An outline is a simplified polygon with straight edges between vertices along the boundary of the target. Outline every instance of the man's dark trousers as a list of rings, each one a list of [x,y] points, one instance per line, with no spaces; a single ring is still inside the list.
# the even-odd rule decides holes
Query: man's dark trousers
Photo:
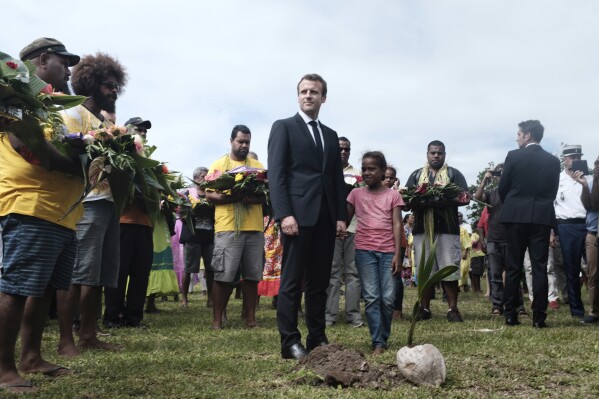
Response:
[[[317,343],[319,339],[326,338],[325,331],[325,315],[327,295],[326,291],[329,284],[335,241],[335,227],[331,221],[331,217],[325,196],[323,195],[316,225],[308,227],[299,227],[299,236],[290,236],[283,234],[282,238],[283,248],[283,255],[281,284],[277,304],[277,318],[279,331],[281,335],[281,346],[285,348],[300,342],[301,336],[297,326],[299,303],[303,288],[305,292],[305,317],[308,330],[307,342]]]
[[[548,290],[547,265],[549,248],[550,226],[539,224],[506,223],[508,242],[506,280],[504,296],[505,306],[504,316],[517,321],[517,313],[520,284],[522,273],[522,267],[526,250],[528,247],[532,267],[533,287],[533,323],[545,322],[548,302]]]

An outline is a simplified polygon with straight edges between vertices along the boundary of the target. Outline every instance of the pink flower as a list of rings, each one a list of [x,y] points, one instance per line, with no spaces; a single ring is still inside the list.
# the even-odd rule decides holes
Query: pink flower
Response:
[[[47,84],[40,92],[49,95],[53,93],[53,88],[51,84]]]
[[[418,194],[426,194],[428,187],[428,183],[423,183],[416,189],[415,193]]]
[[[135,135],[133,136],[135,148],[138,155],[144,155],[143,152],[144,147],[143,144],[143,140],[141,136],[139,135]]]
[[[218,170],[216,170],[212,173],[207,175],[206,174],[205,181],[212,181],[218,179],[222,174],[222,172]]]

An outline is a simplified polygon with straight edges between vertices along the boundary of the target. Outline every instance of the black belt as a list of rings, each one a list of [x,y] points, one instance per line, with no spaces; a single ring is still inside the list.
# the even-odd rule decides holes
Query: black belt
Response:
[[[592,235],[597,236],[597,232],[589,231],[587,233]]]
[[[573,218],[571,219],[557,219],[557,224],[584,224],[586,223],[586,219],[584,218]]]

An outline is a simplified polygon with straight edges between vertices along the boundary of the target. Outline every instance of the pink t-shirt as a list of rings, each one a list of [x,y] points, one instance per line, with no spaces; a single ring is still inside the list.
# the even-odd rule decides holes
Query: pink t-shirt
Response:
[[[392,217],[394,207],[403,206],[404,202],[400,194],[396,191],[389,188],[379,193],[373,193],[369,192],[367,187],[352,189],[346,201],[355,207],[355,215],[358,220],[357,228],[355,238],[355,249],[376,251],[386,253],[395,253],[395,246],[393,234],[393,224]]]

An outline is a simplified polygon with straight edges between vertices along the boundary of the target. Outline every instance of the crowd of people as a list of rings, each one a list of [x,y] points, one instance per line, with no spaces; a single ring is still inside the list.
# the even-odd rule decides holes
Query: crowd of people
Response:
[[[372,150],[362,155],[359,168],[350,165],[351,141],[320,122],[319,112],[327,97],[327,82],[318,74],[307,74],[297,84],[299,113],[273,123],[268,143],[269,196],[242,191],[224,192],[203,187],[207,177],[241,167],[260,169],[265,167],[250,150],[252,134],[247,125],[234,125],[229,138],[230,151],[207,166],[193,171],[193,185],[178,194],[188,202],[205,204],[188,225],[174,209],[165,208],[158,219],[154,220],[140,199],[118,210],[108,180],[101,180],[74,211],[67,212],[85,187],[79,160],[66,157],[48,145],[51,157],[48,170],[37,163],[29,150],[7,128],[0,146],[0,222],[2,251],[0,285],[0,387],[13,392],[29,392],[36,389],[24,375],[38,372],[54,378],[73,371],[43,359],[40,348],[46,317],[55,294],[59,328],[58,354],[69,358],[86,349],[114,351],[121,347],[99,339],[99,318],[103,328],[143,328],[144,312],[156,312],[156,297],[172,295],[187,309],[195,277],[203,269],[202,281],[212,313],[212,329],[219,330],[225,326],[227,305],[235,287],[240,287],[243,300],[242,316],[248,329],[258,326],[256,307],[261,295],[274,298],[283,359],[300,359],[319,346],[329,344],[326,329],[343,322],[356,329],[368,325],[374,356],[385,352],[393,321],[403,320],[404,286],[418,285],[418,265],[435,244],[434,271],[448,265],[460,266],[440,283],[449,323],[464,321],[458,306],[459,291],[482,292],[485,270],[491,315],[504,316],[506,325],[520,325],[519,316],[525,313],[522,284],[525,280],[532,300],[533,327],[546,328],[547,311],[568,303],[572,315],[588,325],[599,321],[599,292],[597,288],[597,233],[599,210],[599,157],[590,172],[581,162],[582,147],[574,145],[563,148],[563,172],[558,159],[541,148],[544,129],[538,120],[518,124],[517,141],[520,148],[509,153],[505,161],[485,173],[473,196],[487,205],[474,227],[464,222],[459,208],[469,203],[462,198],[448,198],[416,203],[405,202],[401,194],[418,187],[455,185],[465,192],[469,188],[462,172],[446,164],[446,145],[437,139],[427,144],[425,165],[411,173],[404,188],[382,152]],[[101,53],[80,57],[67,51],[60,41],[42,37],[23,48],[19,58],[33,61],[39,77],[57,90],[69,92],[68,80],[75,94],[88,97],[82,104],[61,113],[66,132],[84,133],[116,124],[115,103],[127,80],[126,70],[114,57]],[[436,287],[424,291],[417,317],[424,321],[433,318],[430,306]],[[145,141],[152,122],[134,116],[126,122]],[[586,277],[591,306],[586,316],[581,296],[581,273]],[[85,176],[91,179],[107,171],[101,162],[92,162]],[[303,345],[297,319],[303,314],[308,335]],[[18,369],[14,358],[18,334],[23,342]],[[343,311],[339,311],[341,291],[345,297]]]

